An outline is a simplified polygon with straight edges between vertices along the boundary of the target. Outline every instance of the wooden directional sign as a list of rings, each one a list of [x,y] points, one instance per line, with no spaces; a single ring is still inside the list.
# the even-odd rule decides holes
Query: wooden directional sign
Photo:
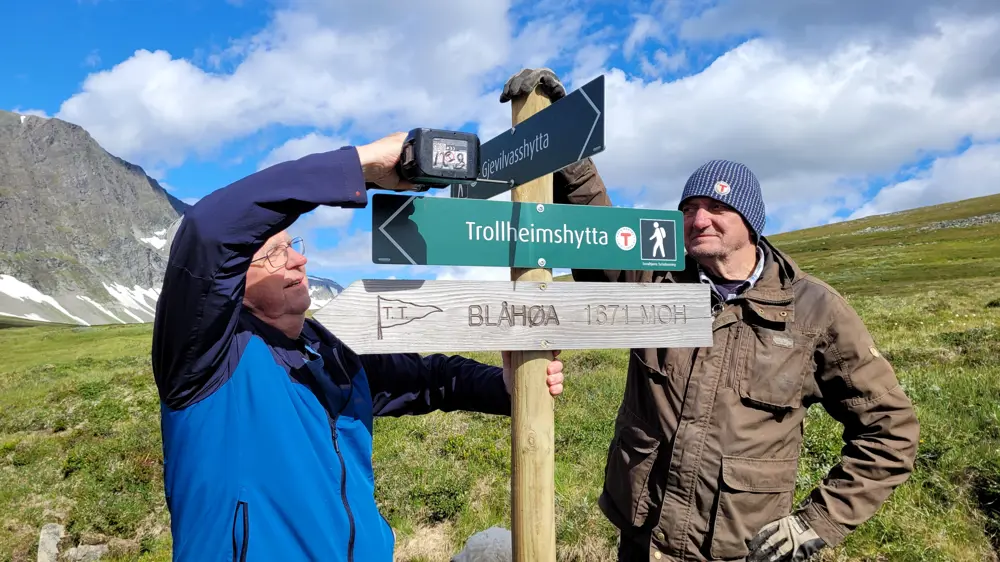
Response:
[[[595,79],[522,122],[481,145],[481,168],[478,178],[514,183],[501,184],[478,182],[472,185],[451,185],[451,198],[487,199],[604,150],[604,75]]]
[[[683,216],[679,211],[561,204],[541,204],[389,194],[374,194],[372,201],[372,259],[376,264],[492,266],[534,268],[630,269],[677,270],[684,267]]]
[[[355,282],[324,307],[315,312],[313,317],[358,353],[424,352],[453,352],[477,350],[547,350],[664,347],[699,347],[713,345],[709,288],[705,284],[541,282],[485,281],[364,280]]]

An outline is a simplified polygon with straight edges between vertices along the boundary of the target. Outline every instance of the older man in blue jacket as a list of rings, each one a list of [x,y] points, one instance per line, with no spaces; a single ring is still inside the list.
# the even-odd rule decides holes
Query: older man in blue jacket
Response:
[[[160,396],[166,501],[171,514],[174,560],[391,562],[395,536],[375,504],[372,456],[373,417],[459,410],[510,415],[510,369],[491,366],[457,356],[405,354],[357,355],[319,324],[305,317],[310,301],[301,245],[284,230],[300,216],[322,205],[359,209],[367,204],[367,184],[398,191],[414,189],[393,172],[405,135],[398,133],[366,145],[317,154],[269,167],[208,195],[189,210],[175,233],[155,319],[151,361]],[[562,363],[552,360],[546,381],[553,396],[562,392]]]

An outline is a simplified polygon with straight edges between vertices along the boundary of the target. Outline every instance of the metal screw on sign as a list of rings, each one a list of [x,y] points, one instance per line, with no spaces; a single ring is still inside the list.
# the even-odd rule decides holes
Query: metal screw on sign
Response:
[[[538,204],[536,207],[537,212],[540,212],[538,213],[544,212],[544,205],[542,204]]]
[[[544,267],[546,263],[546,260],[543,258],[539,258],[538,261],[538,266],[540,267]]]

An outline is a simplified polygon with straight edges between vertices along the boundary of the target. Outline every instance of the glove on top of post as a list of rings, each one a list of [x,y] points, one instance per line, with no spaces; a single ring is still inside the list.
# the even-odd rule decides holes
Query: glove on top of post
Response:
[[[599,204],[611,206],[602,178],[597,172],[591,156],[557,170],[553,175],[553,203],[591,205],[596,198]],[[566,91],[558,76],[549,68],[534,69],[526,68],[511,76],[505,84],[500,99],[501,103],[505,103],[518,96],[529,94],[539,85],[544,93],[553,102],[566,96]]]
[[[510,78],[505,84],[500,97],[500,102],[505,103],[516,97],[528,94],[534,90],[536,86],[541,86],[543,92],[553,103],[566,95],[565,88],[552,70],[547,68],[539,69],[524,69]]]

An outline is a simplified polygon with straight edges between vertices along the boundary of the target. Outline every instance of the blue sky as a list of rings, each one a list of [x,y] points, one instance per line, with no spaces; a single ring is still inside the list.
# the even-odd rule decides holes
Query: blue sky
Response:
[[[686,176],[705,160],[721,157],[744,161],[759,175],[768,205],[768,233],[996,192],[1000,173],[1000,74],[989,56],[1000,48],[1000,8],[985,8],[976,2],[956,2],[950,11],[933,10],[931,1],[915,0],[907,9],[872,11],[856,0],[834,6],[811,0],[552,1],[414,2],[375,0],[365,3],[246,0],[193,1],[53,0],[7,6],[5,33],[0,36],[0,108],[62,118],[83,126],[109,151],[141,166],[179,198],[192,201],[270,163],[419,126],[471,129],[487,140],[510,125],[509,106],[496,100],[505,79],[522,67],[549,66],[573,89],[602,73],[606,76],[607,150],[595,158],[616,205],[673,208]],[[311,272],[346,284],[363,277],[456,278],[507,278],[503,268],[405,268],[370,264],[370,211],[323,211],[297,224],[308,243]]]

